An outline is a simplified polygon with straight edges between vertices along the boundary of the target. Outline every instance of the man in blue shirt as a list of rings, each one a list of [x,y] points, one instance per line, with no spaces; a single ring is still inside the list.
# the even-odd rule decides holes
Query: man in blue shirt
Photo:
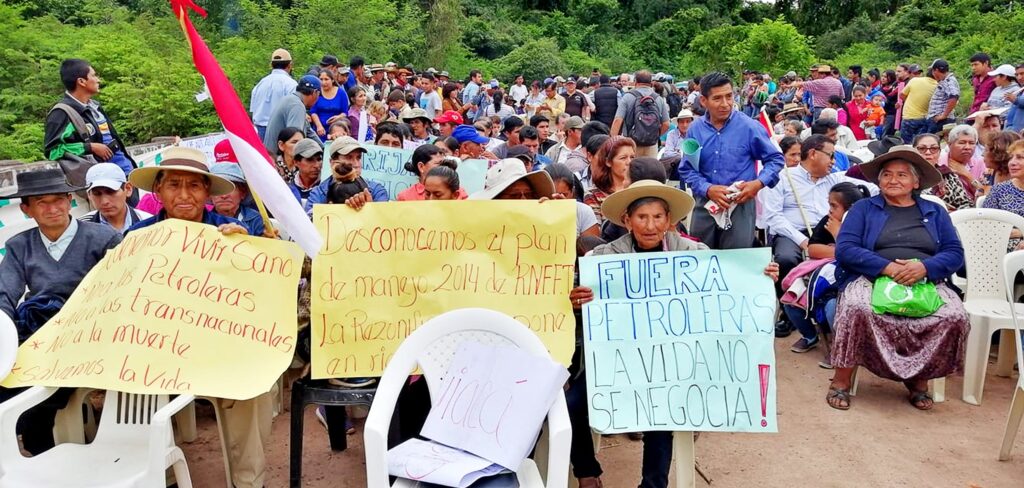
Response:
[[[277,49],[272,53],[271,63],[272,71],[259,82],[252,90],[250,102],[250,110],[254,124],[261,139],[265,136],[267,126],[277,102],[295,92],[297,82],[291,77],[292,60],[289,52],[283,49]]]
[[[701,102],[708,109],[705,115],[694,122],[688,130],[688,137],[694,139],[700,144],[701,150],[697,168],[689,161],[680,162],[678,171],[680,181],[692,188],[697,205],[693,213],[691,233],[713,249],[735,249],[752,247],[754,238],[756,195],[762,188],[774,186],[779,180],[779,171],[784,167],[784,157],[771,140],[766,130],[756,121],[737,112],[734,107],[732,82],[724,73],[712,72],[701,79]],[[722,229],[704,206],[711,200],[725,211],[732,205],[731,226],[727,229]],[[735,183],[739,189],[738,193],[730,193],[728,187]],[[755,164],[757,160],[761,161],[762,169],[758,175]]]

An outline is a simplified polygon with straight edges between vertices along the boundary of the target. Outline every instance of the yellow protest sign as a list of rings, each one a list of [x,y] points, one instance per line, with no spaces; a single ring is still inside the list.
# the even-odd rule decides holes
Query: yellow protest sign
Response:
[[[20,347],[14,369],[2,384],[7,387],[34,385],[101,388],[136,393],[188,393],[234,399],[247,399],[268,391],[293,358],[296,341],[296,295],[303,253],[297,244],[256,237],[220,234],[214,226],[176,220],[168,220],[130,233],[89,272],[61,310]]]
[[[568,296],[573,286],[575,251],[575,201],[425,201],[374,203],[357,212],[344,205],[315,205],[314,222],[324,239],[324,246],[313,262],[311,301],[312,374],[314,378],[379,376],[402,340],[427,320],[449,310],[471,307],[491,308],[514,317],[538,334],[556,360],[568,365],[575,346],[575,322]]]

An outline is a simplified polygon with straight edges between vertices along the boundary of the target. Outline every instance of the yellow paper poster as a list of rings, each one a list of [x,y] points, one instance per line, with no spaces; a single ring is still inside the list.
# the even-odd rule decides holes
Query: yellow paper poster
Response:
[[[136,393],[187,393],[233,399],[247,399],[268,391],[292,360],[296,342],[296,299],[303,252],[296,244],[258,237],[221,235],[214,226],[169,219],[158,224],[130,233],[89,272],[58,314],[20,346],[14,369],[2,384],[7,387],[32,385],[99,388]]]
[[[324,246],[314,260],[311,285],[312,375],[316,378],[379,376],[401,342],[427,320],[444,312],[460,308],[479,307],[492,309],[512,316],[534,331],[545,343],[554,359],[568,366],[575,346],[575,322],[568,296],[573,286],[575,251],[575,201],[424,201],[373,203],[357,212],[344,205],[319,205],[314,208],[314,222],[324,239]]]

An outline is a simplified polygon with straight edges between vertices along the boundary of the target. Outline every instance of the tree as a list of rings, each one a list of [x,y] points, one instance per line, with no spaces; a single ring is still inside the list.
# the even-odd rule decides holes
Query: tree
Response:
[[[464,18],[460,0],[434,0],[429,13],[425,27],[427,43],[427,48],[424,58],[427,65],[434,66],[444,66],[445,60],[449,58],[456,48],[461,37],[461,28]]]
[[[495,61],[496,76],[501,79],[510,80],[514,75],[522,74],[527,80],[542,80],[553,73],[566,73],[567,67],[560,55],[558,46],[554,39],[543,38],[528,42],[499,59]]]

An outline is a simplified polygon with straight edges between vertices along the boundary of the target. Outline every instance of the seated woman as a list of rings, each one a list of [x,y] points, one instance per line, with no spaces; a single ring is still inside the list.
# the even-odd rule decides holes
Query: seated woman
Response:
[[[829,213],[818,222],[808,240],[807,255],[812,260],[835,259],[835,240],[844,216],[854,203],[870,196],[868,187],[847,182],[842,182],[832,186],[828,197]],[[819,343],[818,334],[805,309],[792,305],[784,304],[783,311],[802,336],[791,347],[792,352],[803,353],[815,348]],[[829,324],[834,316],[835,301],[825,299],[824,304],[824,316]],[[808,307],[812,309],[811,297],[808,297]]]
[[[850,408],[850,391],[853,369],[861,365],[880,377],[903,382],[910,392],[909,401],[916,409],[927,410],[933,408],[933,401],[927,391],[927,381],[954,373],[961,368],[965,352],[965,341],[970,325],[961,300],[945,283],[964,263],[964,250],[947,213],[939,204],[920,198],[920,190],[938,184],[942,177],[935,168],[910,146],[896,146],[887,153],[861,166],[865,176],[879,184],[880,195],[860,201],[849,210],[838,235],[835,253],[839,267],[840,296],[835,321],[836,328],[831,360],[836,370],[826,400],[831,407],[842,410]],[[934,284],[944,303],[934,314],[919,318],[874,313],[872,307],[873,281],[883,275],[902,285],[912,285],[924,279]]]
[[[594,248],[593,255],[604,255],[655,252],[708,250],[706,245],[681,237],[674,229],[675,225],[693,209],[694,199],[683,191],[652,180],[640,180],[609,196],[602,203],[603,213],[608,220],[627,229],[628,233],[614,241]],[[672,458],[672,431],[644,432],[644,445],[641,487],[668,488],[668,476]],[[588,420],[585,414],[571,417],[573,439],[570,460],[580,487],[600,487],[601,466],[594,456],[593,447],[590,441]],[[577,285],[569,294],[574,309],[579,309],[594,299],[593,289]],[[763,272],[774,280],[778,278],[778,265],[770,262]],[[586,402],[586,395],[567,394],[568,398]],[[586,406],[570,405],[570,410],[586,412]]]
[[[1024,216],[1024,140],[1017,140],[1007,148],[1010,158],[1007,164],[1010,179],[994,185],[983,203],[983,207],[1004,210]],[[1013,229],[1008,250],[1024,249],[1024,244],[1020,229]]]

